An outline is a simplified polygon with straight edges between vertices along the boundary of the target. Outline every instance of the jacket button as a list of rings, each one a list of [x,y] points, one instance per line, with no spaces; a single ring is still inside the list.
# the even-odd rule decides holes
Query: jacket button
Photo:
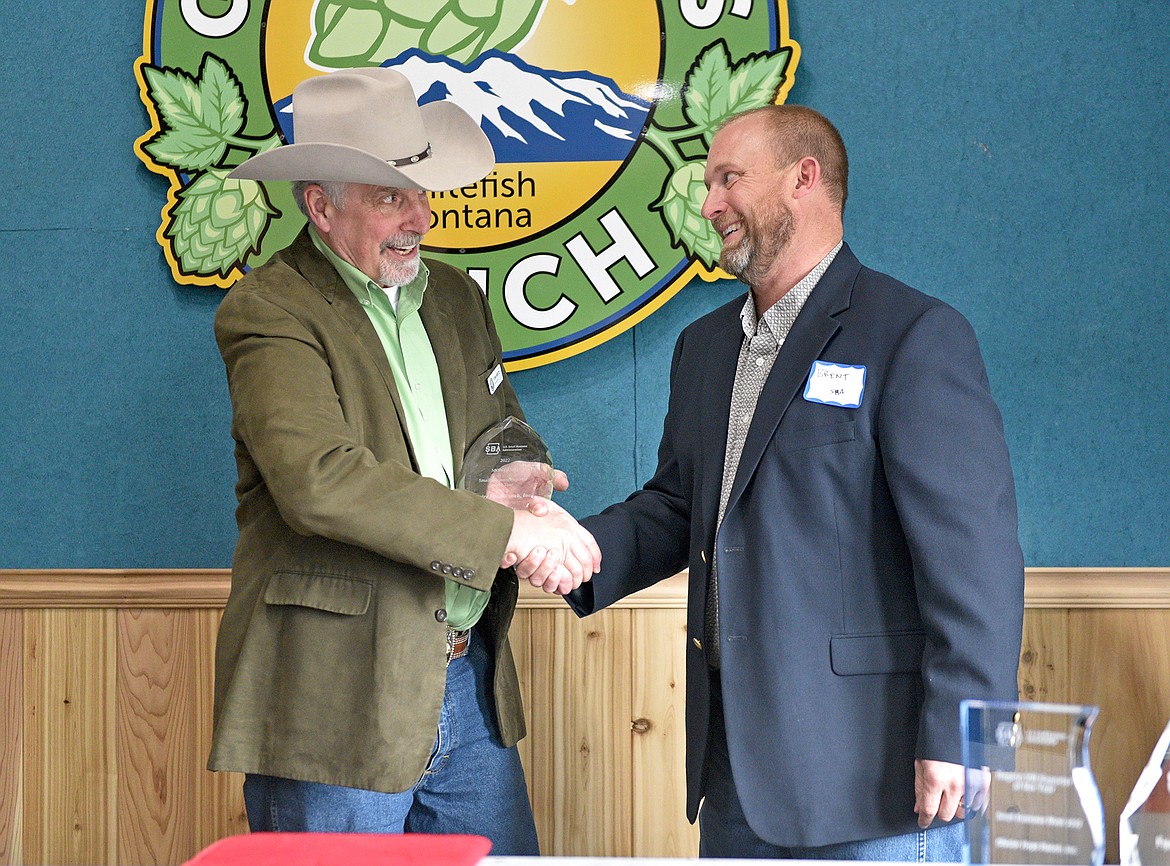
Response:
[[[704,564],[708,561],[707,560],[705,549],[701,552],[701,559]]]
[[[447,611],[441,607],[440,609],[436,610],[435,615],[436,620],[441,623],[445,622],[447,619]]]
[[[451,576],[455,578],[463,578],[463,569],[456,567],[451,570]]]
[[[450,575],[452,572],[452,566],[449,564],[444,564],[441,569],[442,573],[445,575]]]
[[[430,568],[434,571],[439,571],[442,566],[441,562],[435,560],[430,564]]]
[[[701,641],[697,638],[692,638],[692,643],[697,649],[702,650],[702,645]]]
[[[463,579],[467,581],[473,580],[475,576],[475,569],[466,569],[463,574]]]

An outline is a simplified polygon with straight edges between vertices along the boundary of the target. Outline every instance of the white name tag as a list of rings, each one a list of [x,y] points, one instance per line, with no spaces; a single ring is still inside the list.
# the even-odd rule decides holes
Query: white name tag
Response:
[[[497,364],[487,378],[487,384],[490,395],[494,395],[496,391],[502,383],[503,379],[503,373],[502,366]]]
[[[818,360],[813,363],[803,396],[806,401],[850,408],[858,408],[861,404],[865,386],[866,367],[862,365],[845,365]]]

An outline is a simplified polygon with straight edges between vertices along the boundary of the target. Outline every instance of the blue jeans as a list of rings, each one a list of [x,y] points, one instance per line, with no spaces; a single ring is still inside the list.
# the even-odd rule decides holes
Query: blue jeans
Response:
[[[717,694],[713,694],[706,774],[705,797],[699,814],[700,836],[700,858],[723,858],[805,860],[853,860],[883,862],[961,862],[965,826],[960,822],[902,835],[853,841],[813,847],[779,846],[761,839],[749,826],[740,804],[730,764],[721,703]]]
[[[536,831],[517,748],[505,748],[500,741],[489,674],[492,664],[479,633],[473,633],[469,654],[452,661],[447,670],[447,682],[435,744],[423,775],[411,788],[400,793],[385,793],[255,774],[246,776],[243,792],[251,831],[478,834],[491,839],[493,856],[535,856],[539,853]]]

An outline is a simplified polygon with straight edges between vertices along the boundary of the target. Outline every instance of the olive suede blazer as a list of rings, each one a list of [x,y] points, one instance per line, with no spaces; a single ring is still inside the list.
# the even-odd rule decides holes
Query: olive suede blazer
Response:
[[[225,297],[215,317],[215,336],[224,359],[233,408],[239,537],[233,563],[232,588],[221,623],[216,651],[214,730],[209,769],[259,773],[379,791],[402,791],[419,780],[434,743],[445,686],[445,574],[493,594],[475,633],[492,651],[496,708],[503,740],[510,746],[525,734],[518,682],[506,634],[518,596],[515,574],[497,570],[513,523],[510,509],[420,475],[406,431],[400,399],[382,344],[358,301],[304,230],[289,247],[243,278]],[[510,414],[523,417],[507,377],[491,393],[487,379],[501,363],[501,350],[485,297],[466,273],[429,260],[430,278],[420,313],[437,359],[457,474],[467,447],[481,433]]]

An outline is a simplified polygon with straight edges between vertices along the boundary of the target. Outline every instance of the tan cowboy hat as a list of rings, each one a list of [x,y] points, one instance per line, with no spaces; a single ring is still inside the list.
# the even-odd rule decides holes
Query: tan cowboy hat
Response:
[[[443,192],[476,182],[491,172],[496,160],[490,142],[477,123],[455,104],[439,100],[419,107],[409,80],[396,70],[378,67],[340,71],[307,79],[296,86],[292,97],[295,143],[276,147],[251,157],[231,172],[230,177],[261,180],[337,181]]]

